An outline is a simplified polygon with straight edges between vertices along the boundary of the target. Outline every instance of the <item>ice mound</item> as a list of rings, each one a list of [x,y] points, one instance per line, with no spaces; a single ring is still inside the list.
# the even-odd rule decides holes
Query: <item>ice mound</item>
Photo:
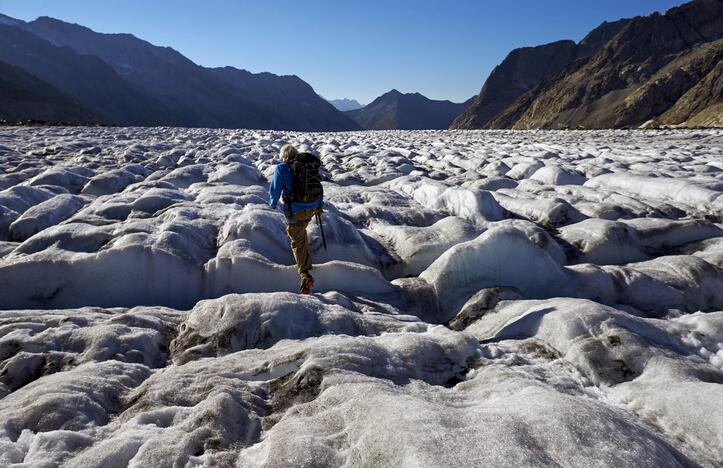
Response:
[[[560,237],[574,250],[570,250],[573,262],[603,264],[621,264],[654,258],[666,251],[670,252],[689,243],[698,242],[723,235],[723,229],[710,222],[699,220],[671,220],[651,218],[645,218],[617,222],[600,219],[590,219],[571,225],[560,228]]]
[[[221,167],[211,174],[209,175],[208,182],[225,182],[230,184],[243,186],[250,185],[256,185],[265,182],[265,178],[257,169],[252,166],[240,163],[236,163]]]
[[[230,217],[221,229],[219,236],[220,247],[235,240],[246,240],[253,250],[276,263],[284,265],[296,265],[292,255],[288,238],[285,233],[286,223],[284,216],[280,213],[256,206],[249,206],[238,215]],[[370,266],[379,267],[381,261],[371,248],[361,232],[334,210],[329,210],[325,217],[324,226],[327,249],[323,248],[318,223],[313,221],[308,229],[310,246],[315,262],[322,263],[336,259]]]
[[[385,243],[398,259],[396,264],[389,267],[392,276],[398,277],[419,275],[423,271],[444,252],[458,243],[467,241],[476,236],[479,230],[474,224],[462,218],[451,216],[443,219],[428,227],[396,226],[380,223],[372,226],[372,230],[384,239]]]
[[[685,442],[684,452],[703,452],[712,463],[720,453],[716,448],[722,413],[718,404],[708,404],[723,395],[720,389],[723,377],[716,368],[691,349],[690,328],[671,326],[667,321],[633,317],[624,312],[592,302],[578,299],[552,299],[545,301],[504,301],[465,329],[485,341],[496,342],[503,340],[532,340],[547,347],[570,363],[595,385],[604,385],[609,398],[614,398],[650,423],[665,424]],[[700,395],[703,399],[701,403],[688,405],[686,401],[689,394]],[[700,334],[699,342],[711,339],[710,330]],[[702,413],[699,405],[706,405]]]
[[[678,290],[683,292],[686,309],[690,311],[701,310],[723,310],[723,275],[719,269],[702,259],[692,256],[669,256],[661,257],[645,262],[630,264],[630,268],[647,275]]]
[[[423,333],[393,333],[378,337],[326,336],[312,340],[279,342],[268,350],[249,350],[226,355],[220,358],[195,360],[179,366],[170,366],[150,376],[139,386],[124,394],[123,407],[117,418],[109,423],[99,416],[103,428],[95,431],[90,430],[72,463],[100,466],[109,463],[148,465],[160,461],[173,460],[179,463],[226,463],[235,457],[238,449],[258,443],[262,431],[277,424],[278,415],[297,402],[313,399],[326,386],[325,381],[339,375],[368,375],[393,382],[429,381],[432,385],[439,385],[456,376],[477,353],[476,339],[436,328]],[[68,439],[68,433],[50,432],[59,440]],[[428,363],[423,369],[414,363],[421,361]]]
[[[703,187],[694,182],[664,177],[648,177],[631,174],[612,173],[600,175],[588,181],[585,185],[595,188],[603,188],[617,191],[644,199],[674,202],[693,212],[701,212],[719,216],[723,208],[723,199],[720,192]]]
[[[209,176],[210,168],[204,164],[191,164],[174,169],[169,173],[163,176],[160,180],[167,182],[178,188],[184,189],[196,183],[206,182]]]
[[[195,299],[201,296],[200,270],[191,266],[185,261],[163,250],[130,243],[132,239],[126,238],[127,244],[97,253],[59,252],[53,249],[17,259],[1,270],[0,297],[0,308],[14,308],[41,307],[49,308],[64,307],[78,307],[86,305],[106,306],[165,305],[187,308]]]
[[[684,356],[691,354],[681,341],[655,325],[655,320],[635,317],[622,311],[587,300],[566,298],[538,301],[516,300],[500,302],[465,329],[484,342],[490,341],[535,339],[541,341],[574,365],[587,378],[597,385],[604,383],[610,385],[630,380],[641,374],[647,362],[655,355],[656,349],[666,349]]]
[[[534,161],[530,162],[521,162],[514,165],[505,175],[510,178],[517,180],[527,178],[531,176],[540,169],[544,167],[544,164],[538,161]]]
[[[476,191],[454,187],[448,188],[438,185],[424,184],[414,191],[412,196],[423,205],[431,209],[442,210],[449,214],[472,220],[495,221],[505,217],[504,211],[489,193],[484,191]]]
[[[654,467],[675,463],[685,465],[691,462],[662,439],[600,403],[556,392],[531,378],[524,378],[502,369],[488,369],[453,390],[416,381],[404,386],[398,386],[384,380],[356,377],[340,377],[313,401],[281,420],[259,444],[241,451],[237,460],[239,466],[274,466],[314,462],[324,466],[370,465],[407,466],[545,466],[560,458],[576,465],[606,466],[631,464]],[[415,434],[408,441],[402,434]],[[586,414],[585,420],[581,422],[579,414]]]
[[[66,371],[47,375],[26,385],[0,400],[0,414],[2,418],[0,429],[1,437],[16,441],[24,431],[45,432],[62,430],[77,431],[93,426],[108,424],[112,413],[117,413],[121,406],[121,397],[132,388],[138,385],[150,376],[150,370],[146,366],[110,360],[98,363],[87,363]]]
[[[27,239],[47,228],[55,225],[65,220],[77,212],[86,204],[86,200],[80,196],[67,194],[61,194],[53,197],[28,209],[17,219],[9,226],[9,237],[11,240],[22,241]]]
[[[167,309],[104,309],[85,308],[51,311],[36,310],[3,312],[0,316],[0,396],[10,393],[45,375],[68,370],[85,362],[101,362],[109,360],[143,364],[150,367],[162,367],[166,364],[167,350],[181,318],[177,312]]]
[[[94,174],[92,170],[82,167],[53,167],[44,171],[32,178],[26,183],[30,186],[54,186],[61,187],[67,191],[76,194],[80,192],[88,181]]]
[[[382,187],[339,187],[331,185],[329,189],[325,189],[325,200],[331,203],[351,221],[359,226],[367,226],[372,222],[382,222],[395,225],[428,226],[446,216],[438,211],[428,209],[412,198],[403,194],[396,190]]]
[[[9,213],[14,213],[16,217],[23,213],[28,209],[53,197],[56,193],[45,187],[32,187],[17,185],[0,192],[0,205]]]
[[[580,185],[584,184],[586,180],[584,176],[575,171],[563,168],[559,166],[549,165],[540,168],[534,172],[530,178],[532,180],[538,181],[547,185]]]
[[[162,128],[6,127],[0,131],[0,466],[132,466],[719,466],[723,457],[721,402],[723,398],[723,139],[720,130],[610,131],[453,131],[314,133],[271,131]],[[315,220],[308,227],[316,283],[312,296],[302,296],[282,210],[268,207],[268,183],[286,143],[320,154],[323,163],[325,248]]]
[[[365,312],[342,296],[330,301],[324,297],[301,297],[288,293],[229,295],[219,299],[199,302],[190,313],[188,318],[180,327],[180,332],[172,347],[175,362],[182,363],[205,356],[221,355],[245,349],[266,348],[283,339],[300,339],[328,334],[361,335],[375,335],[385,332],[420,332],[426,330],[426,326],[413,316],[391,315],[380,310]]]
[[[583,220],[585,216],[569,203],[563,199],[555,198],[540,199],[528,197],[520,198],[516,198],[507,196],[503,193],[495,194],[495,197],[503,208],[524,219],[527,219],[547,228],[558,228],[569,224],[576,223]]]
[[[120,192],[132,183],[139,182],[143,178],[138,174],[130,171],[124,168],[120,168],[97,175],[89,180],[82,189],[83,194],[98,196],[116,193]]]
[[[456,245],[443,254],[419,276],[434,286],[442,306],[447,308],[451,317],[469,297],[480,289],[488,287],[503,286],[515,287],[527,297],[548,297],[566,288],[567,278],[561,266],[548,254],[529,239],[525,233],[512,227],[497,227],[488,230],[476,239]]]
[[[295,266],[285,266],[274,263],[259,254],[250,254],[248,245],[240,242],[229,244],[226,248],[220,250],[217,257],[209,261],[205,268],[202,287],[204,297],[218,297],[229,293],[289,291],[294,293],[299,288],[299,277]],[[395,288],[377,269],[354,263],[338,261],[333,261],[314,267],[313,273],[319,292],[338,291],[355,295],[380,295],[395,293]]]
[[[176,189],[160,188],[151,188],[144,193],[133,202],[132,209],[137,212],[142,212],[151,215],[161,210],[169,207],[181,201],[192,200],[190,196]]]

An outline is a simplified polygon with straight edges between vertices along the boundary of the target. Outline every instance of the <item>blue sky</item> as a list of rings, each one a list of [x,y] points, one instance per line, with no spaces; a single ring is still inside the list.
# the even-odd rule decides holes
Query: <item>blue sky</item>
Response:
[[[479,0],[475,1],[391,0],[383,1],[301,0],[0,0],[0,13],[26,20],[49,16],[87,26],[99,32],[128,32],[158,45],[173,47],[197,63],[206,66],[230,65],[255,72],[268,71],[278,74],[296,74],[313,86],[316,92],[327,98],[353,98],[365,103],[393,88],[406,92],[419,92],[431,98],[462,101],[476,94],[489,73],[513,48],[540,44],[561,39],[579,40],[601,22],[666,10],[683,1],[651,0]]]

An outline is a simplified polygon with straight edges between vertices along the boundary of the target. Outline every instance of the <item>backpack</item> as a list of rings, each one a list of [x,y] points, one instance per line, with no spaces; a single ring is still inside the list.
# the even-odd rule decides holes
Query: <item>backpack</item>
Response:
[[[318,157],[310,153],[301,153],[289,163],[292,175],[292,193],[289,201],[306,203],[313,202],[323,195],[323,190],[320,173],[321,161]]]

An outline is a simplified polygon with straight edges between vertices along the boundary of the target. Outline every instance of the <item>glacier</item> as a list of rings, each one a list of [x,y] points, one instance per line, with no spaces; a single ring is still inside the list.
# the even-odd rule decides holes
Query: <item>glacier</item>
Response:
[[[573,466],[710,467],[723,465],[723,130],[480,131],[383,131],[328,133],[176,128],[7,127],[0,129],[0,465],[21,467],[368,466]],[[296,295],[298,281],[281,211],[268,207],[267,183],[285,143],[318,153],[324,165],[326,211],[323,219],[328,249],[323,248],[318,225],[308,227],[317,288],[312,296]]]

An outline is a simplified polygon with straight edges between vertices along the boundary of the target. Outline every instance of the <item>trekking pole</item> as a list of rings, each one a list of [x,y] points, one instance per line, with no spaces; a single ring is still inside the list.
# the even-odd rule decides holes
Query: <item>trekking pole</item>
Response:
[[[319,212],[316,212],[316,218],[318,225],[320,229],[323,244],[325,251],[327,250],[327,246],[324,233],[323,226]]]

